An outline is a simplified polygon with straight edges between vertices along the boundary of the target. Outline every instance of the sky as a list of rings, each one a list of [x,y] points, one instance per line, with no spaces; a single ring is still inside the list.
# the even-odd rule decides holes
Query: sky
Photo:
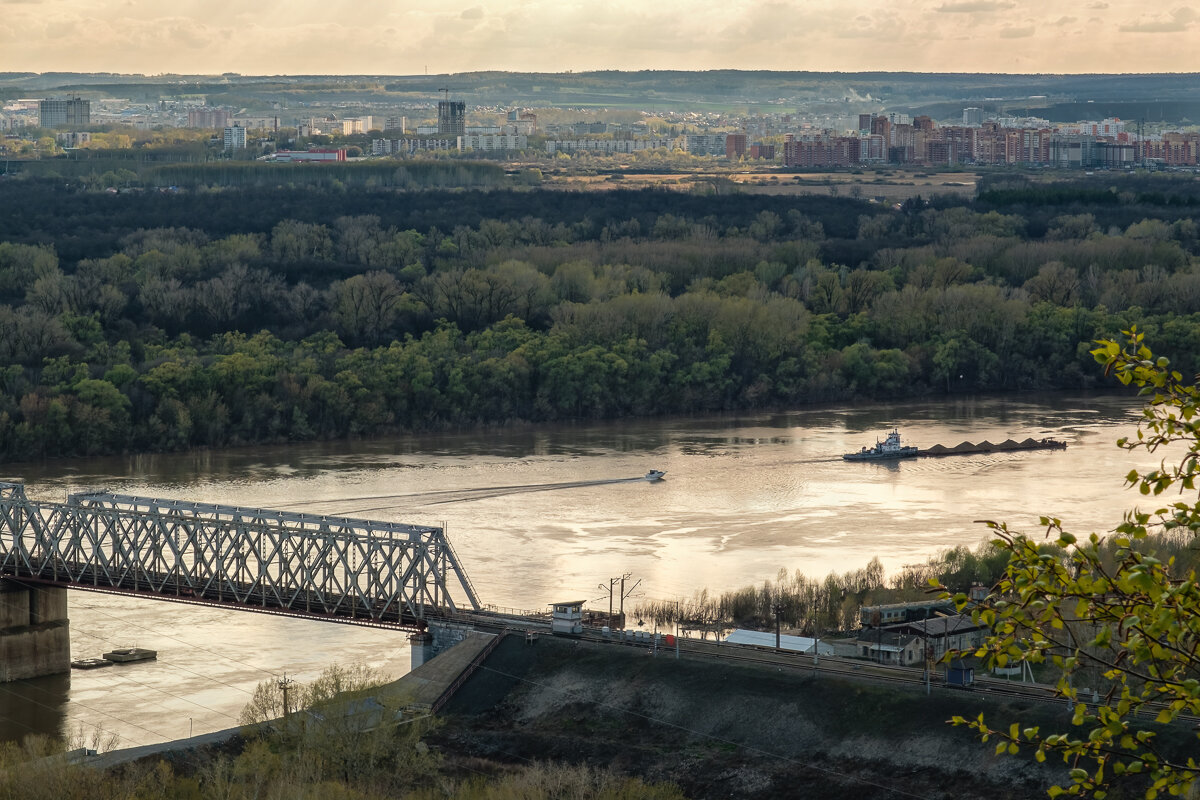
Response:
[[[900,70],[954,72],[1200,72],[1200,2],[1125,0],[728,0],[716,3],[673,0],[515,0],[491,3],[396,0],[386,3],[337,0],[0,0],[0,71],[94,71],[134,73],[353,74],[395,75],[494,70],[554,72],[600,69],[657,69]]]

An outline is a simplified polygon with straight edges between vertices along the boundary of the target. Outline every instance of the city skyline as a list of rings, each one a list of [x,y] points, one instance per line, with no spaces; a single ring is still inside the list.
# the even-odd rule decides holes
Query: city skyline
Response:
[[[1160,9],[1130,0],[922,0],[791,3],[734,1],[706,9],[672,0],[652,5],[616,0],[599,12],[595,5],[531,0],[496,5],[468,2],[434,9],[403,1],[371,14],[348,2],[265,2],[252,9],[226,1],[101,0],[85,5],[56,0],[0,0],[0,71],[166,73],[325,74],[419,74],[490,70],[552,72],[604,69],[760,69],[832,71],[887,70],[954,72],[1053,73],[1200,72],[1200,55],[1190,45],[1200,25],[1200,4],[1178,1]]]

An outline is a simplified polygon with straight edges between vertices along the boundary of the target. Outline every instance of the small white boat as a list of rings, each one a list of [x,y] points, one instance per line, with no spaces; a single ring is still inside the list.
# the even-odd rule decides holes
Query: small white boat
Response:
[[[643,477],[647,481],[653,482],[661,480],[665,476],[665,472],[663,471],[652,469]]]

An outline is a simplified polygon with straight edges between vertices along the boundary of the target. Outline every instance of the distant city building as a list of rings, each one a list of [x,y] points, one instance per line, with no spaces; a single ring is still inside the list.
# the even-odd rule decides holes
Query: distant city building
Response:
[[[984,113],[982,109],[977,107],[968,107],[963,109],[962,114],[962,124],[965,126],[980,126],[984,121]]]
[[[458,138],[430,136],[419,136],[410,138],[394,139],[381,138],[371,140],[371,154],[376,156],[391,155],[412,155],[418,152],[441,151],[454,151],[458,149]]]
[[[458,101],[447,101],[438,102],[438,120],[436,133],[440,136],[448,136],[455,137],[465,135],[465,103]]]
[[[581,121],[573,124],[572,128],[574,135],[579,136],[602,134],[608,132],[608,128],[607,124],[601,121],[593,122]]]
[[[861,139],[857,137],[841,137],[827,138],[823,137],[818,139],[792,139],[785,142],[783,152],[783,162],[786,167],[833,167],[848,166],[859,163],[861,159]]]
[[[230,112],[222,109],[204,107],[189,109],[187,126],[191,128],[208,129],[222,129],[229,126]]]
[[[471,150],[488,152],[495,151],[521,150],[527,148],[527,137],[520,135],[494,134],[474,134],[457,137],[457,147],[460,152]]]
[[[382,130],[391,131],[398,131],[402,134],[407,132],[407,116],[390,116],[385,121],[385,126]]]
[[[418,125],[415,130],[416,136],[435,136],[439,134],[439,129],[437,125]]]
[[[312,149],[305,151],[278,151],[271,156],[271,161],[289,163],[328,163],[345,162],[347,158],[345,149],[339,148],[337,149]]]
[[[869,132],[871,129],[871,122],[873,115],[868,113],[869,114],[858,114],[858,130],[861,132]]]
[[[1158,162],[1167,166],[1196,166],[1200,161],[1200,133],[1165,133],[1157,139],[1149,139],[1140,143],[1143,160]]]
[[[704,156],[725,155],[725,134],[689,134],[684,137],[684,150],[693,155]]]
[[[90,101],[78,98],[73,98],[66,100],[57,100],[47,99],[38,101],[39,121],[39,127],[50,129],[87,126],[91,121]]]
[[[278,131],[279,125],[279,116],[270,116],[268,117],[242,117],[230,118],[228,125],[239,126],[246,129]],[[321,121],[315,121],[319,124]]]
[[[233,150],[244,149],[247,147],[247,140],[246,129],[239,125],[223,128],[224,150],[228,152]]]
[[[537,119],[536,114],[519,109],[509,110],[506,116],[506,123],[505,128],[507,133],[519,134],[528,136],[534,134],[537,129]]]
[[[672,149],[673,145],[672,139],[577,139],[575,140],[547,140],[546,145],[547,154],[557,153],[592,152],[606,154],[626,154],[648,150],[663,149]]]
[[[756,143],[750,146],[749,154],[751,159],[775,160],[776,148],[774,144]]]
[[[746,155],[747,149],[747,138],[746,134],[737,133],[735,134],[728,134],[725,138],[725,157],[730,160],[742,158]]]
[[[878,135],[883,137],[886,146],[890,146],[891,142],[891,129],[893,122],[887,117],[877,116],[872,118],[870,131],[872,135]]]
[[[55,135],[56,141],[65,148],[74,148],[91,142],[91,133],[84,131],[68,131],[66,132],[60,132]]]

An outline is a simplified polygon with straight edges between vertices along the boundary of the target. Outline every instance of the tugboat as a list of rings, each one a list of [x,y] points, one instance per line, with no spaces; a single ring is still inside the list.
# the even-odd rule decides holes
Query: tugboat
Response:
[[[919,456],[919,448],[912,446],[902,446],[898,429],[894,429],[888,433],[885,440],[881,442],[877,440],[876,444],[870,448],[863,446],[859,452],[843,454],[843,459],[850,461],[883,460],[915,457]]]

